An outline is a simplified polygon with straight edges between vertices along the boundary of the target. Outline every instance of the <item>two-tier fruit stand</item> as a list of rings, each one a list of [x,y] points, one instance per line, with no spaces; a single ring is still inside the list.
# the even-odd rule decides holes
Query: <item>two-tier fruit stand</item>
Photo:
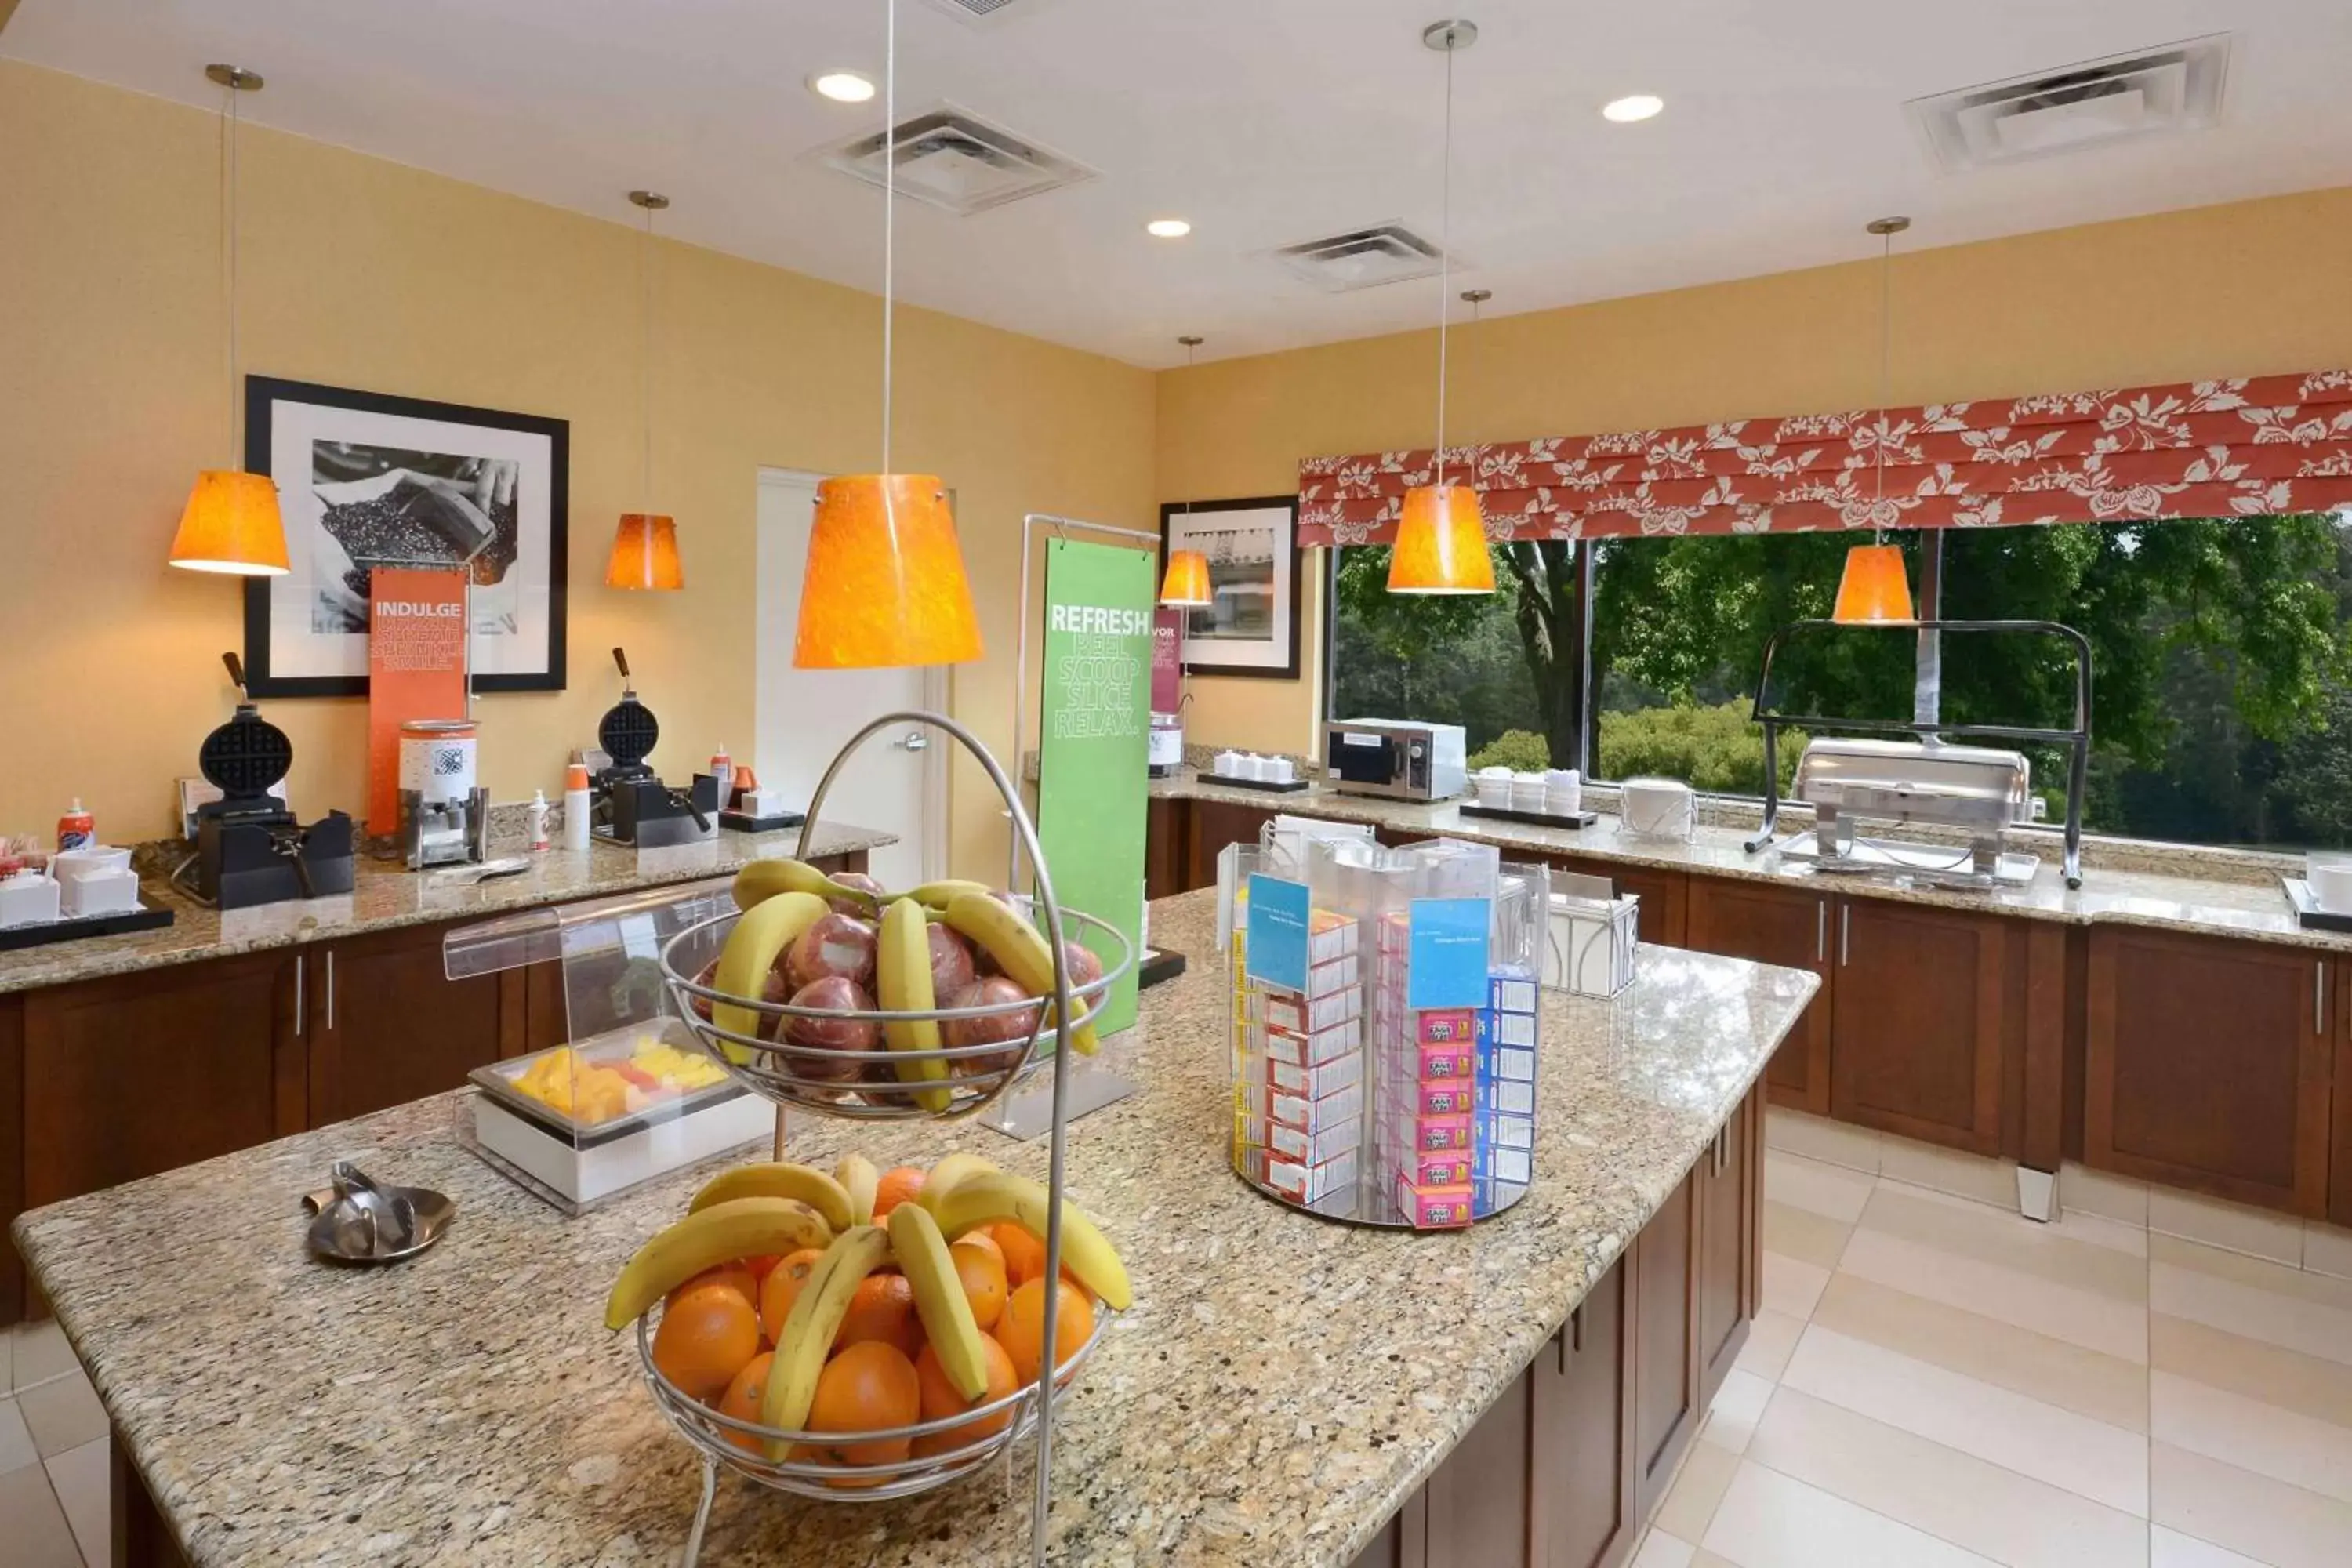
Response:
[[[1049,997],[919,1012],[859,1012],[806,1007],[721,993],[697,979],[741,915],[724,913],[691,925],[662,945],[660,965],[677,1011],[702,1048],[747,1088],[776,1104],[775,1153],[783,1156],[786,1107],[861,1121],[970,1120],[997,1102],[1034,1064],[1045,1039],[1054,1041],[1045,1279],[1061,1279],[1069,1057],[1078,1002],[1096,1005],[1133,967],[1133,947],[1115,926],[1059,904],[1029,816],[1011,778],[974,733],[950,718],[926,711],[900,711],[877,718],[850,740],[828,764],[809,804],[797,854],[807,858],[828,792],[847,759],[875,733],[911,723],[938,728],[961,744],[983,768],[1007,807],[1016,837],[1035,871],[1031,904],[1054,954],[1054,984]],[[656,1404],[704,1458],[701,1496],[683,1560],[691,1568],[698,1557],[722,1467],[765,1487],[833,1503],[912,1497],[968,1477],[1034,1434],[1037,1459],[1031,1523],[1033,1564],[1045,1563],[1056,1387],[1069,1384],[1098,1342],[1111,1314],[1098,1311],[1092,1334],[1066,1363],[1056,1358],[1055,1310],[1044,1313],[1041,1365],[1052,1373],[1000,1399],[947,1419],[856,1435],[861,1445],[918,1440],[1010,1416],[1003,1429],[944,1453],[874,1465],[820,1464],[794,1455],[839,1442],[844,1435],[783,1431],[723,1415],[671,1384],[653,1364],[651,1313],[637,1321],[640,1361]],[[788,1021],[942,1024],[1017,1015],[1026,1008],[1033,1021],[1027,1045],[1016,1050],[1001,1042],[924,1050],[824,1051],[783,1039]],[[1094,982],[1073,985],[1064,943],[1081,928],[1118,955]],[[714,1022],[721,1004],[774,1020],[775,1040]],[[898,1068],[942,1063],[947,1075],[902,1089]],[[861,1080],[845,1084],[838,1068],[856,1063]]]

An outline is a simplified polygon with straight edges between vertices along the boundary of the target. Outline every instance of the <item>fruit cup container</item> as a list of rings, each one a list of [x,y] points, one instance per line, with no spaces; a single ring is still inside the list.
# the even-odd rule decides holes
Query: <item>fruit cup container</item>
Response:
[[[697,977],[718,956],[740,913],[727,913],[696,923],[672,937],[660,951],[663,979],[695,1042],[748,1088],[771,1101],[856,1120],[958,1119],[976,1115],[993,1104],[1029,1069],[1052,1058],[1056,1033],[1046,999],[1029,997],[975,1006],[910,1011],[829,1009],[736,995],[701,983]],[[951,1022],[1018,1017],[1028,1033],[982,1044],[914,1050],[825,1048],[778,1039],[791,1021],[856,1025]],[[1081,910],[1061,910],[1066,939],[1092,932],[1097,951],[1117,953],[1097,979],[1067,989],[1088,1013],[1134,966],[1133,945],[1114,925]],[[756,1034],[719,1026],[710,1014],[719,1004],[740,1008],[761,1019]],[[899,1069],[926,1063],[942,1065],[944,1075],[908,1083]],[[1014,899],[1018,912],[1028,915],[1032,900]]]
[[[879,1501],[917,1495],[964,1479],[1034,1436],[1038,1417],[1038,1385],[1033,1383],[958,1415],[901,1427],[856,1433],[786,1431],[729,1416],[685,1392],[656,1368],[652,1346],[659,1312],[650,1310],[637,1321],[638,1352],[643,1375],[656,1403],[680,1434],[711,1461],[769,1488],[819,1500],[848,1502]],[[1010,1416],[1001,1428],[940,1453],[880,1464],[845,1465],[790,1457],[803,1446],[814,1447],[919,1441]],[[1092,1333],[1075,1352],[1062,1358],[1054,1381],[1057,1403],[1093,1353],[1116,1313],[1097,1304]],[[770,1445],[788,1457],[772,1459]]]

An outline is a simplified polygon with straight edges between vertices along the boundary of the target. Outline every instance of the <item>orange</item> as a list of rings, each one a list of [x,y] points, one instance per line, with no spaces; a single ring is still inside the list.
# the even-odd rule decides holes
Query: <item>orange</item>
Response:
[[[1045,1267],[1045,1246],[1042,1239],[1013,1221],[1003,1220],[984,1228],[998,1246],[1004,1258],[1010,1283],[1016,1288],[1043,1274]]]
[[[730,1287],[714,1284],[682,1293],[666,1307],[652,1343],[653,1364],[674,1384],[692,1398],[708,1402],[717,1397],[760,1351],[759,1319],[746,1300]]]
[[[878,1179],[873,1212],[873,1223],[883,1223],[890,1210],[901,1203],[914,1199],[919,1194],[927,1181],[927,1172],[919,1167],[901,1166],[886,1171]]]
[[[693,1277],[671,1291],[667,1300],[672,1305],[695,1289],[715,1285],[733,1290],[757,1310],[758,1286],[747,1265],[739,1262],[717,1266]]]
[[[835,1351],[858,1342],[874,1342],[888,1344],[910,1357],[924,1341],[910,1282],[901,1273],[878,1272],[868,1276],[857,1285],[835,1342]]]
[[[727,1387],[717,1406],[720,1414],[742,1421],[758,1424],[772,1360],[772,1352],[762,1352],[744,1366]],[[761,1440],[728,1429],[719,1429],[729,1441],[757,1453],[762,1450]]]
[[[1020,1381],[1024,1385],[1037,1381],[1042,1367],[1045,1281],[1034,1279],[1013,1290],[994,1334],[1011,1359]],[[1093,1332],[1094,1310],[1083,1293],[1062,1282],[1055,1294],[1055,1365],[1066,1364]]]
[[[813,1433],[853,1435],[914,1425],[920,1417],[920,1384],[913,1363],[894,1345],[865,1341],[842,1349],[823,1369],[817,1383],[807,1427]],[[884,1464],[908,1458],[908,1438],[873,1442],[827,1445],[815,1456],[824,1462],[850,1465]]]
[[[756,1284],[763,1284],[767,1276],[781,1259],[781,1255],[757,1255],[740,1260],[743,1267],[748,1269]]]
[[[974,1234],[958,1240],[950,1248],[951,1257],[978,1327],[985,1331],[993,1328],[1001,1316],[1010,1287],[1003,1254],[993,1242]]]
[[[781,1330],[801,1289],[811,1276],[823,1253],[817,1249],[804,1248],[782,1258],[762,1281],[758,1297],[761,1331],[772,1345],[781,1338]]]
[[[984,1335],[981,1338],[987,1369],[987,1388],[978,1401],[965,1401],[949,1380],[934,1350],[927,1342],[916,1361],[922,1421],[927,1422],[952,1417],[981,1405],[991,1404],[1013,1393],[1018,1384],[1010,1356],[996,1341]],[[1005,1429],[1013,1419],[1014,1408],[933,1435],[913,1440],[912,1457],[927,1458],[953,1452]]]

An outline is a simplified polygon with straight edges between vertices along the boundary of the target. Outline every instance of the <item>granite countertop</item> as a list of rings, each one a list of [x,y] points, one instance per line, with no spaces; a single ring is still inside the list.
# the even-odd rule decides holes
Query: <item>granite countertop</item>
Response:
[[[530,852],[523,842],[494,843],[491,856],[523,855],[532,862],[530,870],[469,886],[436,872],[412,873],[393,862],[358,856],[352,893],[223,912],[206,908],[152,879],[142,888],[148,901],[172,908],[175,921],[168,927],[112,936],[87,938],[0,952],[0,994],[425,922],[457,920],[727,875],[750,860],[795,854],[799,829],[747,836],[725,831],[701,843],[641,851],[593,841],[586,851]],[[893,834],[845,825],[820,823],[811,854],[820,858],[877,848],[898,841]]]
[[[1140,1025],[1096,1060],[1140,1081],[1141,1092],[1072,1127],[1069,1188],[1123,1249],[1138,1304],[1114,1322],[1057,1420],[1051,1557],[1060,1564],[1339,1568],[1352,1557],[1525,1366],[1701,1155],[1818,986],[1812,974],[1667,949],[1642,949],[1636,985],[1612,1004],[1545,994],[1535,1186],[1517,1206],[1466,1234],[1369,1231],[1299,1215],[1227,1175],[1226,981],[1214,957],[1213,894],[1202,890],[1152,907],[1154,936],[1195,960],[1187,974],[1146,994]],[[23,1215],[15,1234],[128,1448],[194,1563],[674,1564],[698,1498],[699,1461],[643,1387],[634,1337],[600,1327],[604,1290],[634,1246],[683,1206],[699,1176],[683,1173],[585,1217],[566,1220],[494,1173],[457,1142],[465,1097],[451,1094]],[[723,1478],[703,1562],[780,1568],[957,1568],[1027,1563],[1031,1459],[1024,1449],[1011,1468],[904,1502],[812,1503]],[[378,1177],[439,1187],[458,1202],[456,1227],[434,1251],[385,1271],[332,1269],[306,1258],[297,1203],[337,1156],[357,1157]],[[883,1165],[929,1162],[959,1146],[1042,1176],[1047,1151],[976,1128],[794,1117],[791,1154],[827,1167],[853,1146]]]
[[[1769,849],[1751,856],[1742,847],[1755,829],[1701,824],[1689,841],[1643,841],[1622,837],[1612,815],[1580,831],[1462,816],[1462,801],[1423,803],[1346,795],[1320,785],[1291,794],[1223,785],[1188,772],[1151,784],[1156,797],[1216,801],[1412,833],[1442,835],[1519,849],[1758,881],[1809,883],[1820,891],[1969,910],[2079,925],[2120,924],[2240,937],[2352,954],[2352,934],[2302,928],[2276,878],[2284,858],[2171,846],[2104,844],[2102,852],[2112,860],[2128,859],[2135,868],[2091,865],[2087,845],[2084,888],[2069,890],[2060,874],[2054,835],[2033,881],[2023,888],[1976,892],[1818,873],[1811,863]],[[1789,813],[1798,830],[1811,828],[1810,813]]]

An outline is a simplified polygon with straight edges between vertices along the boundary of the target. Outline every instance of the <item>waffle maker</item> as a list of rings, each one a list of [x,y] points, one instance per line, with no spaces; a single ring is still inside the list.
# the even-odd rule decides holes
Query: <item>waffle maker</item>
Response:
[[[592,829],[595,836],[615,844],[650,849],[713,837],[719,806],[719,780],[708,773],[696,773],[688,790],[670,789],[645,761],[658,742],[659,727],[654,712],[641,703],[634,690],[624,648],[611,650],[625,685],[621,700],[603,716],[598,731],[599,746],[611,762],[593,777]]]
[[[270,790],[291,770],[292,748],[284,732],[262,719],[251,700],[240,700],[230,721],[213,731],[200,749],[199,766],[204,777],[222,791],[222,798],[199,806],[194,896],[215,908],[231,910],[353,890],[352,822],[339,810],[306,828]],[[231,679],[244,695],[245,679],[241,662],[233,652],[222,656]]]

